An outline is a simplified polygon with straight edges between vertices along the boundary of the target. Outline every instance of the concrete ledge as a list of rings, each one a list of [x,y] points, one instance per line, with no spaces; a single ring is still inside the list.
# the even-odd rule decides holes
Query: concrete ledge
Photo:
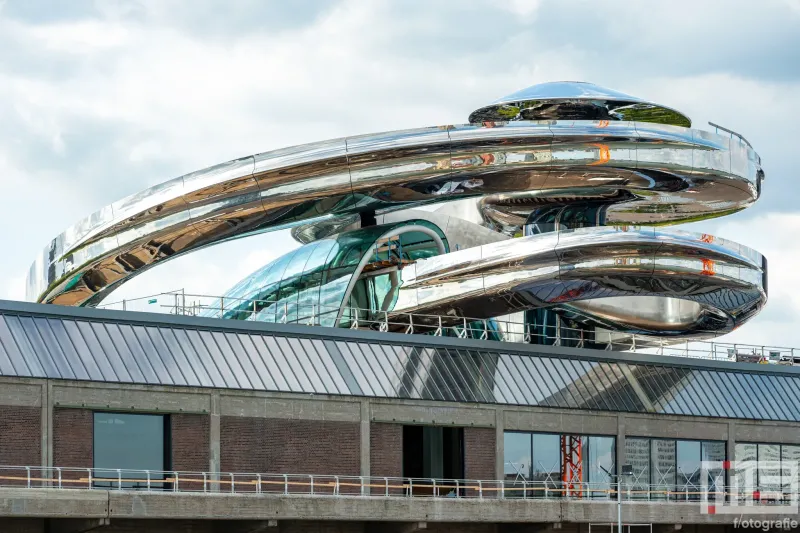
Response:
[[[151,493],[116,491],[94,491],[0,488],[0,517],[101,518],[129,519],[267,521],[282,520],[417,523],[480,523],[489,524],[512,523],[566,523],[579,524],[616,522],[617,502],[604,501],[478,500],[439,498],[392,498],[328,497],[324,496],[199,493]],[[731,525],[738,514],[703,514],[699,503],[625,502],[622,507],[624,523]],[[773,520],[787,518],[800,519],[800,515],[745,515],[756,520]]]
[[[104,491],[55,490],[49,489],[24,489],[0,488],[0,516],[7,517],[51,517],[74,518],[105,518],[109,516],[109,509],[108,505],[109,493]]]

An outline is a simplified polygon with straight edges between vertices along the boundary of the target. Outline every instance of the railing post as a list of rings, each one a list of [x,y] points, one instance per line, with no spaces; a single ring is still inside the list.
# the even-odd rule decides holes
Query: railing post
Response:
[[[203,480],[203,491],[204,493],[207,492],[207,474],[206,472],[202,472]]]
[[[457,498],[460,497],[459,480],[456,480],[456,496]]]
[[[258,474],[257,475],[257,485],[256,492],[257,494],[261,494],[262,486],[261,477],[260,473]]]
[[[224,297],[221,297],[220,300],[220,318],[224,318]]]
[[[409,478],[409,496],[413,496],[413,478]]]
[[[31,488],[31,479],[30,468],[31,467],[27,466],[24,468],[26,469],[27,479],[27,488]]]
[[[479,498],[481,501],[483,498],[483,492],[482,481],[480,480],[478,480],[478,484]]]
[[[438,496],[437,491],[436,479],[432,479],[432,488],[433,496],[434,498]]]
[[[505,484],[504,480],[501,480],[500,483],[500,498],[503,499],[505,498]]]
[[[235,480],[234,473],[230,473],[231,481],[231,493],[235,493]]]
[[[62,487],[62,472],[60,467],[57,467],[58,477],[58,488],[61,489]]]
[[[340,477],[336,476],[334,478],[335,482],[334,489],[334,494],[338,496],[339,494],[340,496],[340,487],[339,478]],[[363,494],[363,478],[361,478],[362,480],[362,496]]]
[[[121,469],[117,469],[118,485],[118,490],[121,490],[122,488],[122,484]]]
[[[173,489],[174,493],[179,491],[179,476],[178,472],[172,472],[174,478]]]
[[[148,470],[146,470],[146,486],[148,493],[151,489],[151,480],[150,471]]]
[[[360,483],[360,495],[363,496],[364,496],[365,492],[364,481],[364,477],[362,476],[359,477]]]
[[[313,475],[310,475],[310,494],[313,495],[314,495],[314,479]]]
[[[88,483],[89,487],[87,488],[91,489],[93,485],[92,480],[92,472],[91,468],[89,468],[87,469],[88,475]]]
[[[385,496],[388,497],[389,495],[388,488],[388,478],[384,477],[385,485]]]
[[[288,495],[288,475],[286,474],[283,475],[284,479],[284,494],[287,495]]]

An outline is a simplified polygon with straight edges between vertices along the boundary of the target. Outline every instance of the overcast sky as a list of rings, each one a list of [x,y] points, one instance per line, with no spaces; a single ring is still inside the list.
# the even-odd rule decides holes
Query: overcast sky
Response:
[[[795,160],[800,150],[800,0],[718,1],[470,1],[466,0],[374,1],[155,0],[93,1],[0,0],[0,281],[0,298],[24,299],[24,278],[35,255],[67,226],[103,206],[146,187],[219,162],[280,147],[352,134],[465,122],[471,111],[497,98],[536,83],[561,80],[589,81],[682,110],[701,128],[710,120],[743,133],[761,155],[767,178],[760,202],[744,213],[690,227],[755,247],[770,260],[770,300],[765,311],[727,339],[763,344],[800,346],[800,191]],[[122,287],[110,299],[180,288],[197,293],[220,294],[243,276],[294,246],[286,233],[273,233],[210,248],[151,270]]]

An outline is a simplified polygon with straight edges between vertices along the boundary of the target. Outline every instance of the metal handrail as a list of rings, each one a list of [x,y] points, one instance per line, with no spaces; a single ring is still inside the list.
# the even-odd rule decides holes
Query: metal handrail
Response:
[[[690,358],[760,363],[773,362],[784,364],[800,364],[800,348],[708,341],[677,342],[673,339],[629,334],[610,334],[604,339],[586,340],[584,330],[565,327],[538,330],[530,324],[510,319],[491,319],[447,316],[418,313],[375,311],[349,306],[295,305],[267,300],[255,300],[188,293],[178,290],[103,304],[98,308],[134,311],[157,311],[186,316],[209,316],[228,319],[235,315],[247,315],[245,320],[318,326],[335,326],[340,309],[344,311],[338,325],[355,329],[371,329],[383,332],[389,331],[409,334],[422,333],[437,336],[447,336],[548,345],[571,346],[581,348],[620,351]]]
[[[690,482],[672,485],[656,484],[597,482],[564,483],[559,480],[534,481],[518,477],[501,480],[485,480],[304,474],[164,471],[125,469],[24,466],[0,466],[0,488],[32,489],[218,493],[270,495],[305,495],[315,497],[401,498],[418,497],[469,499],[487,499],[506,498],[568,500],[617,500],[618,496],[627,501],[656,501],[668,503],[722,501],[745,501],[755,504],[797,503],[798,494],[785,487],[762,485],[741,487],[736,484],[702,487]]]

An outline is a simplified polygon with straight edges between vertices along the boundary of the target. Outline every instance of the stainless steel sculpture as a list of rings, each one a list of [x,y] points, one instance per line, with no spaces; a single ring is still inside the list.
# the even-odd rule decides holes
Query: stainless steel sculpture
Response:
[[[730,331],[758,312],[766,300],[766,265],[761,255],[737,244],[707,236],[661,231],[661,226],[727,215],[748,207],[759,198],[763,176],[758,155],[742,137],[690,129],[690,119],[675,110],[589,84],[572,82],[535,85],[471,113],[469,124],[390,132],[325,141],[249,156],[174,179],[113,204],[74,225],[51,242],[31,268],[28,279],[28,298],[42,302],[71,305],[95,305],[123,282],[162,261],[230,239],[292,226],[295,237],[305,243],[365,226],[420,218],[418,207],[441,203],[440,219],[455,200],[472,200],[477,226],[463,219],[457,237],[450,230],[450,254],[395,264],[401,274],[393,309],[435,311],[447,314],[489,317],[522,310],[546,308],[584,323],[614,331],[678,337],[712,336]]]

